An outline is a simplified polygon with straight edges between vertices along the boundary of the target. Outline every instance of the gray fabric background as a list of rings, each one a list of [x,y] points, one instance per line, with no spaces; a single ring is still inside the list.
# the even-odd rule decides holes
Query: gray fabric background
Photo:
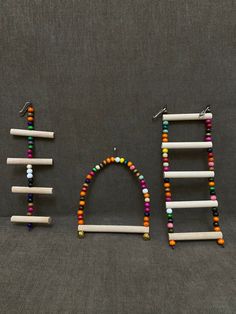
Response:
[[[129,313],[235,313],[235,207],[234,181],[236,100],[235,91],[235,34],[236,2],[231,0],[219,1],[153,1],[130,0],[122,1],[32,1],[1,0],[0,5],[1,28],[0,63],[1,82],[0,89],[1,174],[0,223],[0,313]],[[168,246],[163,194],[160,152],[161,138],[161,120],[152,122],[151,116],[167,102],[171,113],[198,112],[211,103],[214,116],[214,144],[216,157],[217,193],[220,205],[222,228],[227,242],[223,250],[212,241],[179,243],[173,252]],[[112,153],[113,146],[117,146],[119,154],[133,161],[146,177],[152,197],[151,241],[145,243],[139,235],[88,234],[83,241],[76,238],[77,221],[75,216],[81,186],[85,175],[94,165]],[[6,157],[24,157],[26,149],[26,138],[11,137],[9,128],[25,128],[25,119],[18,117],[18,111],[27,99],[33,99],[36,109],[36,129],[56,131],[56,140],[36,140],[36,153],[37,157],[54,157],[54,167],[36,167],[35,176],[37,186],[54,186],[54,196],[37,196],[36,201],[39,215],[52,215],[55,223],[50,227],[36,227],[30,234],[24,226],[12,226],[9,221],[11,214],[26,214],[25,195],[10,194],[10,185],[25,185],[25,167],[6,166]],[[141,224],[143,211],[140,190],[134,179],[123,167],[113,166],[101,173],[91,187],[86,219],[86,223],[123,224]],[[175,231],[211,231],[212,216],[207,209],[180,210],[175,212]],[[175,200],[198,200],[208,198],[207,180],[174,181],[173,192]],[[206,153],[174,152],[171,156],[171,168],[177,170],[206,170]],[[201,123],[179,123],[170,126],[170,140],[201,141],[205,132]]]

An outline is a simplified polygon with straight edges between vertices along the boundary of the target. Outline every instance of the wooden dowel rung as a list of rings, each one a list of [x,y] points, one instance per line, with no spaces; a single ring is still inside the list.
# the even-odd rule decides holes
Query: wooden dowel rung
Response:
[[[169,149],[194,149],[207,148],[211,148],[213,147],[212,142],[207,142],[208,141],[204,142],[163,142],[162,145],[162,149],[166,148]]]
[[[212,231],[214,232],[196,232],[178,233],[170,233],[168,234],[169,238],[169,240],[177,240],[179,241],[184,240],[208,240],[219,239],[223,238],[223,236],[222,232],[216,232]]]
[[[218,201],[204,200],[206,201],[176,201],[166,202],[166,208],[172,208],[170,209],[177,208],[197,208],[214,207],[218,207]]]
[[[32,223],[47,224],[51,224],[52,220],[51,217],[43,216],[21,216],[15,215],[11,217],[11,222],[14,223]]]
[[[49,187],[32,187],[16,186],[12,186],[11,190],[13,194],[14,193],[20,193],[37,194],[52,194],[53,192],[53,188]]]
[[[19,129],[10,129],[10,133],[11,135],[22,136],[30,136],[34,137],[49,138],[54,138],[54,132],[44,131],[31,130]]]
[[[111,225],[78,225],[78,231],[91,232],[108,232],[113,233],[111,232],[118,233],[149,233],[149,227],[139,226],[129,226]]]
[[[53,159],[49,158],[7,158],[7,164],[12,165],[25,165],[29,164],[34,165],[52,165],[53,163]]]
[[[171,171],[167,172],[164,172],[164,178],[213,178],[215,175],[214,171]]]
[[[185,121],[190,120],[188,121],[195,120],[201,120],[212,119],[212,113],[206,113],[205,115],[201,116],[199,116],[199,113],[192,113],[188,114],[163,114],[162,119],[168,121]]]

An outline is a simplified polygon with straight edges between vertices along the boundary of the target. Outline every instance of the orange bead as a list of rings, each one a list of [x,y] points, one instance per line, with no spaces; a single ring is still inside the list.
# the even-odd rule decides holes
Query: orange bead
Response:
[[[150,194],[149,193],[145,193],[147,194],[144,194],[144,198],[150,198]]]
[[[149,217],[144,217],[144,221],[149,221]]]
[[[210,183],[209,181],[209,186],[215,186],[215,183],[211,181]]]
[[[30,123],[31,122],[34,120],[33,117],[27,117],[27,119]]]
[[[29,108],[28,106],[28,112],[32,113],[33,111],[34,113],[34,109],[31,105]]]
[[[171,246],[175,246],[176,242],[177,241],[171,240],[169,242],[170,247]]]
[[[148,227],[149,226],[149,222],[145,221],[144,224],[145,227]]]
[[[114,162],[115,160],[115,158],[113,157],[111,157],[111,162]]]
[[[170,198],[171,194],[170,192],[166,192],[165,194],[168,198],[169,196]]]
[[[217,231],[221,231],[221,228],[219,227],[214,227],[214,231],[219,232]]]
[[[109,165],[111,163],[111,159],[109,158],[106,159],[106,160]]]
[[[168,138],[168,136],[165,132],[163,135],[162,133],[162,138]]]
[[[163,142],[168,142],[168,139],[167,138],[163,138],[162,141]]]
[[[217,242],[219,245],[224,245],[225,242],[224,239],[220,238],[222,239],[218,239]]]
[[[129,168],[132,164],[132,162],[130,160],[127,165],[128,165]]]
[[[83,215],[84,211],[82,210],[78,210],[77,213],[79,215]]]
[[[80,219],[82,220],[78,220],[78,224],[82,225],[83,223],[84,225],[84,220]]]
[[[208,158],[209,163],[210,162],[213,162],[214,160],[214,158],[212,157],[210,158]]]
[[[219,220],[219,217],[213,217],[213,221],[216,222],[220,221]]]
[[[164,187],[168,188],[169,186],[170,188],[170,183],[164,183]]]
[[[86,205],[85,204],[85,201],[81,201],[78,203],[82,206]]]
[[[91,175],[87,175],[86,178],[88,179],[92,179],[92,176]]]

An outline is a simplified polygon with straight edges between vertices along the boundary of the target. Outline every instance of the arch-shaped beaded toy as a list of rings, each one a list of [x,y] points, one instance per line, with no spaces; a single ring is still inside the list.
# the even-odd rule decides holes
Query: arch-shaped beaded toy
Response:
[[[142,233],[145,240],[150,239],[149,231],[150,215],[150,194],[145,180],[143,176],[132,162],[122,157],[108,157],[98,164],[94,166],[92,170],[87,175],[83,184],[80,192],[80,196],[79,207],[77,212],[78,222],[78,234],[79,238],[84,238],[84,232],[119,232],[138,233]],[[142,192],[144,200],[144,211],[143,226],[105,226],[89,225],[85,225],[84,220],[84,213],[86,202],[86,196],[88,191],[89,185],[97,173],[102,169],[107,166],[113,164],[118,164],[126,166],[134,175],[138,178]]]

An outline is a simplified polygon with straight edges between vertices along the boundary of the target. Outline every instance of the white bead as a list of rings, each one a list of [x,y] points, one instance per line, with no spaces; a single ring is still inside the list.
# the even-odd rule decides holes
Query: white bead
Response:
[[[162,155],[165,159],[166,157],[167,159],[168,155],[167,153],[163,153]]]
[[[166,211],[167,214],[172,214],[173,210],[170,208],[169,207]]]
[[[33,169],[27,169],[27,173],[33,173]]]
[[[150,202],[150,198],[145,198],[145,202]]]
[[[97,165],[94,167],[98,170],[100,170],[100,166],[98,165]]]
[[[168,167],[169,165],[169,163],[168,162],[164,162],[163,165],[164,167]]]
[[[120,158],[118,157],[116,157],[115,160],[116,163],[119,163],[120,162]]]
[[[144,177],[145,176],[141,175],[139,177],[140,180],[144,179]]]
[[[144,194],[148,193],[148,189],[144,188],[142,191],[143,193]]]
[[[27,166],[27,169],[31,169],[32,167],[31,163],[30,165],[29,163]]]
[[[28,179],[33,178],[33,174],[29,173],[28,172],[27,177]]]

